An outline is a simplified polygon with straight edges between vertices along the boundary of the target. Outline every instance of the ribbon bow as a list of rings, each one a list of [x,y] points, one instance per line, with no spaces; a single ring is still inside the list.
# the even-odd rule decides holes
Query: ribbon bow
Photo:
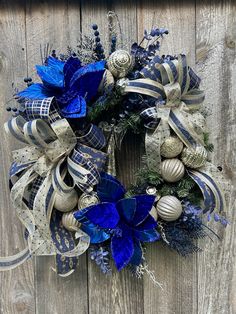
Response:
[[[170,134],[171,128],[187,147],[194,149],[198,146],[204,146],[203,135],[196,131],[194,127],[192,112],[199,109],[204,100],[204,92],[199,89],[200,79],[187,64],[186,56],[180,55],[177,59],[164,62],[159,56],[154,57],[140,72],[143,78],[122,82],[124,92],[131,92],[138,93],[150,96],[156,98],[156,106],[148,108],[141,112],[141,116],[146,123],[147,130],[146,134],[145,143],[148,166],[152,171],[160,172],[161,159],[160,148],[164,141]],[[224,196],[218,184],[211,176],[212,172],[212,165],[209,173],[209,165],[197,170],[188,169],[188,173],[199,186],[203,194],[205,206],[205,212],[209,211],[211,212],[216,208],[220,211],[224,211],[225,203]]]
[[[38,255],[56,255],[57,267],[58,272],[62,275],[70,274],[76,265],[78,257],[89,247],[90,237],[78,228],[76,236],[79,241],[77,245],[70,232],[66,231],[60,224],[61,219],[59,211],[53,212],[53,207],[57,193],[64,195],[71,192],[76,184],[82,191],[90,192],[100,179],[100,174],[106,162],[106,154],[99,150],[106,145],[105,138],[99,128],[91,124],[84,133],[77,136],[70,126],[67,120],[60,117],[54,97],[41,100],[30,100],[25,103],[24,114],[13,118],[5,124],[6,131],[22,142],[27,143],[26,147],[13,152],[14,161],[10,170],[10,175],[12,184],[11,199],[19,217],[27,231],[27,248],[16,256],[0,260],[0,269],[7,269],[16,267],[33,254]],[[70,177],[70,185],[64,179]],[[13,177],[17,177],[17,181],[13,184]],[[27,191],[31,191],[27,200]]]

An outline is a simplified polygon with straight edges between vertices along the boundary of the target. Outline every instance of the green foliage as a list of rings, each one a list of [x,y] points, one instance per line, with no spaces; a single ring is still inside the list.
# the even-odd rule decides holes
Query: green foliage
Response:
[[[145,183],[152,186],[158,186],[163,181],[160,174],[154,171],[150,170],[146,167],[145,168],[141,168],[138,172],[136,176],[137,180],[137,183],[141,185],[145,184]]]
[[[104,115],[109,117],[109,119],[116,115],[116,111],[117,111],[115,107],[119,107],[121,103],[122,97],[118,92],[114,90],[113,92],[107,95],[99,97],[92,107],[89,108],[88,113],[88,119],[92,122],[100,120],[100,121],[104,120]],[[108,111],[109,111],[109,115],[108,115]]]
[[[207,151],[212,152],[213,152],[214,148],[214,145],[211,143],[209,143],[209,133],[203,133],[203,137],[204,143],[206,145],[204,145]]]
[[[194,204],[198,205],[202,199],[202,195],[196,183],[187,175],[185,175],[181,180],[175,183],[170,183],[164,182],[158,191],[159,191],[160,195],[162,196],[169,195],[173,195],[181,199],[184,198],[188,198],[189,201]]]
[[[141,194],[145,193],[148,186],[153,186],[157,188],[157,193],[161,196],[172,195],[177,197],[180,199],[187,198],[192,204],[199,205],[202,199],[202,194],[198,186],[187,174],[179,181],[175,183],[171,183],[165,182],[157,172],[151,171],[147,168],[142,168],[136,176],[137,178],[136,184],[132,185],[126,194],[126,197],[131,197],[136,194]]]
[[[144,129],[141,123],[141,119],[139,114],[137,113],[132,113],[132,114],[122,119],[119,123],[122,127],[123,130],[131,130],[133,133],[138,134],[142,133],[144,130]]]
[[[136,194],[143,194],[146,192],[146,188],[149,186],[155,186],[155,187],[159,186],[162,182],[163,181],[161,177],[161,175],[154,171],[149,170],[146,166],[145,168],[141,168],[135,176],[136,176],[136,183],[132,185],[131,185],[126,194],[125,197],[131,197]]]

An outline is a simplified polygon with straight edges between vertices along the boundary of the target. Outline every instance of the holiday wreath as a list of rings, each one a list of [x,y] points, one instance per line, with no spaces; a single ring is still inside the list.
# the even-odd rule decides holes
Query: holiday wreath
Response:
[[[168,31],[162,28],[154,28],[149,32],[145,31],[141,44],[133,43],[130,50],[120,47],[119,38],[113,27],[110,31],[109,54],[105,56],[99,33],[97,24],[91,26],[95,36],[85,36],[76,50],[68,47],[66,55],[57,55],[54,49],[35,67],[42,83],[33,83],[31,78],[23,79],[29,87],[16,93],[17,108],[6,108],[13,115],[5,125],[6,131],[25,144],[24,148],[13,151],[13,162],[10,169],[10,179],[11,199],[18,216],[25,228],[26,248],[15,256],[0,259],[0,270],[13,269],[34,255],[54,255],[56,259],[56,272],[64,277],[73,272],[77,265],[79,256],[89,249],[91,258],[98,264],[104,273],[111,273],[110,256],[114,261],[118,271],[127,266],[139,277],[147,268],[144,251],[145,242],[161,241],[169,248],[184,256],[201,250],[196,243],[197,239],[214,233],[204,222],[204,214],[226,226],[224,194],[218,183],[221,179],[219,170],[209,162],[208,151],[213,151],[213,145],[209,144],[204,112],[201,108],[205,93],[199,89],[200,79],[188,64],[186,55],[159,56],[160,40]],[[144,166],[140,170],[134,183],[127,191],[116,178],[116,149],[122,149],[121,143],[128,129],[139,134],[144,138],[145,147]],[[111,13],[110,18],[116,16]]]

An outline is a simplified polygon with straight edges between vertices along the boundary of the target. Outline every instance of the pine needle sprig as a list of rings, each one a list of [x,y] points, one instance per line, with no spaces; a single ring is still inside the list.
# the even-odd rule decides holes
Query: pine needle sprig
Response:
[[[138,113],[132,113],[126,117],[122,118],[119,123],[119,124],[122,128],[122,129],[126,131],[130,130],[134,133],[136,134],[140,134],[140,133],[144,132],[144,128],[142,127],[140,114]]]
[[[214,145],[211,143],[209,141],[210,134],[206,132],[207,133],[203,133],[203,137],[204,145],[205,149],[209,152],[213,152],[214,148]]]
[[[158,172],[151,170],[146,167],[144,167],[139,170],[136,176],[137,180],[137,183],[144,184],[142,183],[146,183],[153,186],[158,186],[161,182],[162,184],[163,180],[161,176]]]
[[[89,108],[87,118],[92,122],[100,120],[100,121],[104,120],[104,114],[108,113],[108,111],[112,112],[115,115],[116,112],[115,107],[120,105],[121,103],[122,97],[118,92],[114,91],[109,94],[104,95],[98,98],[96,102],[90,107]],[[113,118],[110,114],[108,118]]]

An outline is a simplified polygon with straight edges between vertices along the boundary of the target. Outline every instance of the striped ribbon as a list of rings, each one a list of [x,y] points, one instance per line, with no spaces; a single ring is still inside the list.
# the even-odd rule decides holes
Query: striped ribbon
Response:
[[[192,112],[199,109],[204,100],[204,92],[199,89],[200,79],[188,65],[185,55],[180,55],[176,60],[164,62],[159,56],[154,57],[152,61],[144,67],[141,71],[143,78],[135,80],[125,80],[123,88],[125,93],[131,92],[138,93],[150,96],[156,98],[156,106],[148,108],[141,112],[141,116],[145,122],[147,128],[145,142],[148,167],[152,170],[160,172],[161,157],[160,154],[160,147],[172,129],[185,145],[190,148],[194,148],[197,146],[204,146],[202,133],[196,132],[193,126]],[[212,171],[207,171],[202,168],[199,170],[194,170],[188,169],[189,176],[197,183],[203,194],[205,208],[204,212],[211,212],[215,210],[223,211],[225,207],[225,202],[224,195],[216,179],[212,177]]]
[[[13,163],[10,170],[10,175],[12,184],[11,195],[12,202],[22,223],[27,231],[27,246],[23,251],[13,256],[5,258],[0,258],[0,270],[6,270],[14,268],[21,264],[33,255],[56,255],[56,270],[60,275],[65,276],[71,273],[77,264],[79,256],[87,250],[90,240],[89,236],[81,230],[76,231],[76,242],[70,232],[61,226],[61,217],[53,208],[56,193],[69,193],[76,185],[83,191],[90,191],[94,185],[98,183],[100,176],[99,174],[106,162],[106,154],[99,150],[107,143],[100,129],[91,124],[85,133],[77,137],[66,119],[61,119],[56,110],[55,98],[50,98],[26,103],[24,115],[13,118],[5,124],[5,130],[19,140],[28,146],[13,152]],[[71,185],[65,182],[65,176],[71,175]],[[31,192],[27,200],[27,189]]]

